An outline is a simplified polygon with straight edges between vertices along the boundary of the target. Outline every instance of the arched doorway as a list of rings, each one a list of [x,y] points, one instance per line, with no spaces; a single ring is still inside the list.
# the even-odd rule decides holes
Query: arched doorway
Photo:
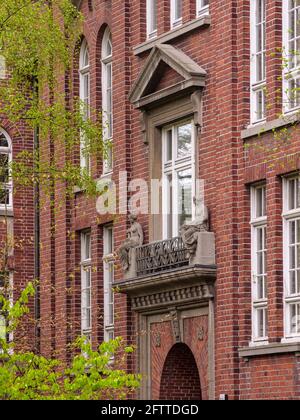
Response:
[[[160,400],[201,400],[201,386],[198,369],[193,354],[188,346],[181,343],[173,346],[166,359],[162,374],[160,389]]]

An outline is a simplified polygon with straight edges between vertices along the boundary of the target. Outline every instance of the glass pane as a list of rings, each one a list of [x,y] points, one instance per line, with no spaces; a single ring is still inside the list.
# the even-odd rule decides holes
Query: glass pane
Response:
[[[266,291],[266,277],[264,276],[261,276],[257,277],[257,300],[266,299],[267,296]]]
[[[9,159],[8,154],[1,154],[0,152],[0,183],[7,183],[9,179]]]
[[[157,0],[152,0],[151,3],[150,20],[150,24],[149,28],[150,32],[151,33],[157,30]]]
[[[167,132],[166,139],[166,159],[167,161],[171,161],[173,157],[173,139],[172,130],[168,130]]]
[[[296,273],[295,271],[291,271],[290,274],[290,294],[295,294],[296,292]]]
[[[10,196],[9,189],[7,187],[0,184],[0,205],[5,206],[7,206],[11,204],[10,201]]]
[[[295,251],[295,247],[293,245],[291,248],[290,246],[289,253],[289,268],[291,269],[295,269],[296,265]]]
[[[296,223],[297,222],[293,221],[289,223],[289,244],[294,245],[296,242]]]
[[[89,234],[85,234],[85,259],[90,259],[91,257],[91,235]]]
[[[288,193],[288,209],[291,210],[295,208],[295,180],[289,180],[287,185]]]
[[[4,134],[2,133],[0,133],[0,147],[8,147],[9,145],[7,140]]]
[[[182,0],[175,0],[175,20],[178,20],[182,18]]]
[[[172,175],[168,175],[167,177],[168,199],[167,218],[167,238],[172,238],[173,236],[173,196],[172,179]]]
[[[256,218],[263,217],[266,215],[266,191],[265,187],[261,188],[257,188],[256,191]]]
[[[257,332],[258,338],[262,338],[266,337],[267,331],[266,327],[267,319],[267,311],[264,307],[263,309],[258,309],[257,312]]]
[[[180,228],[183,224],[192,220],[192,173],[191,168],[187,170],[178,172],[178,201],[179,223]]]
[[[298,304],[291,304],[290,307],[290,333],[293,334],[299,334],[300,332],[300,303],[296,303]]]
[[[191,155],[192,153],[192,126],[191,124],[187,124],[177,128],[178,143],[177,148],[177,157],[180,158]]]

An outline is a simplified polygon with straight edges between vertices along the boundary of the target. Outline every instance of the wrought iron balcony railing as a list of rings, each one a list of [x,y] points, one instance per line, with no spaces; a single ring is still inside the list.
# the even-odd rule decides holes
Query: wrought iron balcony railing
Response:
[[[145,245],[136,248],[137,275],[142,276],[177,268],[189,265],[189,257],[188,252],[184,245],[183,240],[179,237],[170,239]]]

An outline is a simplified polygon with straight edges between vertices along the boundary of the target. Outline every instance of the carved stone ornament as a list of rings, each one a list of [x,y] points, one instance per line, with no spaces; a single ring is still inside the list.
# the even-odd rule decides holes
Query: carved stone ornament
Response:
[[[203,203],[200,207],[196,206],[198,209],[198,214],[196,214],[196,218],[190,222],[188,222],[182,226],[180,232],[183,242],[185,246],[188,251],[190,257],[194,256],[197,250],[199,233],[202,232],[209,232],[209,220],[208,209]],[[193,199],[196,201],[196,198]]]
[[[137,215],[131,214],[128,218],[130,225],[129,229],[127,231],[127,238],[125,242],[121,246],[118,251],[118,255],[120,259],[123,270],[126,272],[130,269],[132,256],[132,250],[139,246],[142,246],[144,242],[144,238],[142,226],[137,222]]]
[[[204,334],[205,336],[204,329],[203,327],[200,327],[198,331],[198,335],[197,333],[198,339],[199,341],[203,341],[204,339]]]
[[[158,348],[162,347],[161,346],[161,335],[160,333],[156,333],[154,339],[155,343],[155,347]]]
[[[181,341],[181,336],[180,321],[178,313],[176,310],[172,310],[171,312],[170,310],[170,315],[171,319],[173,332],[174,336],[174,339],[176,343],[180,343],[182,340]]]

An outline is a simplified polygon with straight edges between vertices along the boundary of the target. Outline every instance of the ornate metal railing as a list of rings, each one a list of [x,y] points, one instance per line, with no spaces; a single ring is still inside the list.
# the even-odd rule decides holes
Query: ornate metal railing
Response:
[[[140,276],[164,271],[188,265],[189,261],[188,253],[181,238],[177,236],[176,238],[148,244],[136,248],[137,271],[137,275]]]

